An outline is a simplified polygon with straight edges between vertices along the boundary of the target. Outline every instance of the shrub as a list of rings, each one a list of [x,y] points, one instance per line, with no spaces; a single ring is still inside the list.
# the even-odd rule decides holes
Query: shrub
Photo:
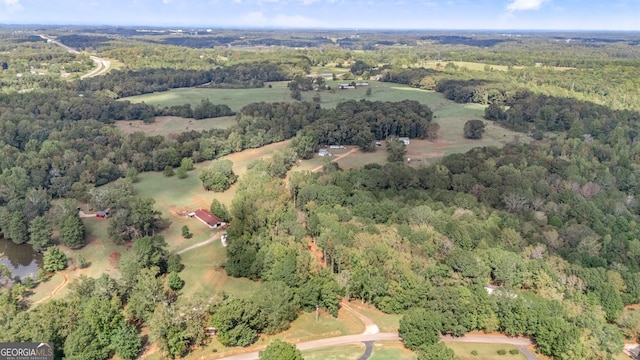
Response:
[[[43,264],[44,262],[43,268],[48,271],[52,272],[64,269],[67,265],[67,258],[64,252],[63,252],[56,246],[48,248],[44,253],[43,258]]]
[[[512,349],[508,352],[510,353],[508,354],[515,355],[519,354],[519,350],[517,349]]]
[[[171,272],[168,278],[168,285],[171,289],[176,291],[181,289],[184,285],[184,281],[181,279],[177,273]]]
[[[506,350],[502,349],[498,350],[497,349],[497,354],[500,355],[506,355],[507,351],[506,353]]]
[[[471,355],[476,356],[478,355],[478,351],[476,350],[472,350],[471,353]]]

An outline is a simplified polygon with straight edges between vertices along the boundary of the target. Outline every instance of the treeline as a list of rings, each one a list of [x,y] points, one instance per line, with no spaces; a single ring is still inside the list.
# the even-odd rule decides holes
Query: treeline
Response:
[[[590,139],[595,138],[604,143],[621,145],[635,143],[640,129],[640,113],[627,110],[613,110],[604,106],[588,102],[578,101],[574,99],[551,97],[543,95],[537,95],[527,91],[521,91],[503,103],[509,107],[506,111],[498,104],[491,104],[485,111],[485,118],[496,121],[506,127],[518,131],[530,131],[541,136],[540,132],[566,132],[569,137]],[[617,153],[616,156],[628,156],[628,153]],[[609,157],[615,154],[604,155]]]
[[[13,93],[0,96],[0,110],[3,114],[0,126],[3,130],[0,137],[5,143],[23,150],[27,142],[35,137],[40,141],[45,140],[52,129],[56,126],[69,121],[96,120],[100,122],[109,124],[119,120],[143,120],[147,122],[152,122],[156,116],[176,116],[200,119],[213,117],[230,116],[236,114],[226,105],[213,104],[207,99],[193,106],[189,104],[169,107],[157,107],[143,103],[132,103],[128,101],[118,101],[88,93],[84,96],[77,96],[74,92],[57,91],[36,91],[26,94]],[[33,129],[40,129],[35,135]],[[38,120],[32,123],[28,120]]]
[[[387,102],[356,101],[352,100],[338,104],[335,109],[321,109],[319,105],[314,103],[259,103],[248,105],[238,113],[238,126],[242,129],[241,134],[253,144],[256,135],[261,139],[270,134],[276,142],[291,137],[299,130],[305,129],[314,131],[320,144],[355,145],[365,150],[373,150],[375,140],[381,140],[391,136],[433,139],[437,137],[438,127],[432,120],[432,111],[426,106],[415,101]]]
[[[243,64],[217,68],[208,70],[196,70],[161,68],[154,68],[135,70],[114,70],[103,76],[85,79],[78,82],[78,91],[94,91],[109,90],[121,97],[133,96],[148,93],[164,91],[175,88],[205,85],[211,87],[233,87],[250,88],[263,87],[265,82],[272,81],[282,81],[290,79],[289,75],[282,71],[279,65],[268,63],[254,63],[252,64]]]

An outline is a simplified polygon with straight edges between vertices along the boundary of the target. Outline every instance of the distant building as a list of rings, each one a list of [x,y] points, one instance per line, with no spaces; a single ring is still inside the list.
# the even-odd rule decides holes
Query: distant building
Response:
[[[318,153],[318,156],[323,156],[321,157],[328,156],[332,156],[332,154],[326,149],[320,149]]]
[[[101,218],[103,219],[108,217],[109,215],[110,214],[106,211],[98,211],[96,212],[96,216],[97,218]]]
[[[402,137],[398,138],[398,140],[403,142],[405,146],[410,144],[410,139],[407,137]]]
[[[204,209],[199,209],[192,213],[195,217],[205,224],[211,228],[218,228],[227,224],[224,221],[209,211]]]

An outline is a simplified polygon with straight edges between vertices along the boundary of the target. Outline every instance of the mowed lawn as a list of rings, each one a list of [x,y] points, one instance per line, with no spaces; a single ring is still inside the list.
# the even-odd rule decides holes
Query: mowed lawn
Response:
[[[509,351],[514,350],[518,350],[516,346],[503,344],[474,343],[452,342],[445,343],[449,348],[453,349],[456,355],[462,360],[494,360],[498,359],[505,360],[526,360],[526,358],[519,350],[517,354],[510,354]],[[498,350],[506,350],[506,355],[499,355]],[[471,351],[476,351],[478,355],[473,355]]]
[[[322,360],[326,359],[341,360],[357,360],[362,356],[365,350],[364,343],[325,348],[303,351],[302,353],[305,360]],[[373,345],[373,350],[369,360],[417,360],[417,354],[405,348],[403,344],[399,341],[376,341]]]

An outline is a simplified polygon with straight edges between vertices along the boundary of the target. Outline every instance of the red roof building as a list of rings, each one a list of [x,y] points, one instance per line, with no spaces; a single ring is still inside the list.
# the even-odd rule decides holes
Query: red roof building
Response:
[[[211,228],[218,228],[227,224],[222,220],[213,214],[209,211],[204,209],[199,209],[194,212],[194,216]]]

